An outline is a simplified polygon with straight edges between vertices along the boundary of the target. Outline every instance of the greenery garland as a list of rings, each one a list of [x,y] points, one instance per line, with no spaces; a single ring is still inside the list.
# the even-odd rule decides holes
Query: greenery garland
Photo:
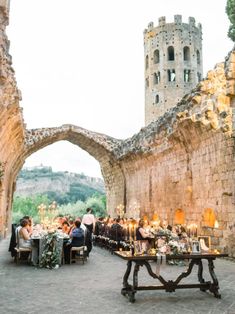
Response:
[[[0,161],[0,180],[3,178],[4,174],[4,163]]]
[[[228,32],[228,36],[231,40],[235,42],[235,0],[227,0],[226,11],[227,14],[230,21],[232,25],[230,25]]]
[[[46,242],[43,251],[39,266],[42,268],[44,267],[45,268],[54,269],[59,267],[60,253],[60,252],[58,249],[57,242],[59,241],[58,236],[56,232],[51,232],[53,233],[48,233],[44,238]]]

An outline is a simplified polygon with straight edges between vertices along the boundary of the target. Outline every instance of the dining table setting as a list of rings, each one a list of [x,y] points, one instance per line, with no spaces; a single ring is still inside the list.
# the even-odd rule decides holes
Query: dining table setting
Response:
[[[63,261],[63,246],[68,242],[70,238],[68,234],[63,232],[61,229],[56,229],[55,226],[50,226],[50,228],[45,228],[42,224],[38,224],[33,227],[33,231],[31,235],[32,247],[32,262],[34,266],[49,268],[57,268],[62,265]]]

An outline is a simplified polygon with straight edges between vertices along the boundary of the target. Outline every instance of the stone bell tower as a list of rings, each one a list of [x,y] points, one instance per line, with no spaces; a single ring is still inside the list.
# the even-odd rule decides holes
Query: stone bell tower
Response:
[[[161,116],[169,109],[175,106],[185,94],[189,93],[197,84],[202,78],[203,69],[202,58],[202,31],[201,24],[195,25],[195,18],[189,17],[188,23],[182,23],[182,19],[181,15],[174,15],[174,23],[166,23],[165,17],[160,17],[158,26],[154,27],[153,22],[149,23],[148,28],[144,30],[144,45],[145,67],[145,125],[147,125]]]

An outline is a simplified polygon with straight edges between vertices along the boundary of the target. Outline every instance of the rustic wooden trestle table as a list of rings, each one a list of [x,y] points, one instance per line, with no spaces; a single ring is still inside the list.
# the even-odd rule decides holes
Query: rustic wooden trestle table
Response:
[[[221,298],[219,291],[219,284],[214,270],[215,266],[213,261],[217,258],[223,257],[227,257],[229,255],[225,254],[206,253],[194,254],[166,255],[166,261],[171,260],[188,260],[189,262],[188,269],[180,274],[175,280],[165,280],[161,275],[154,272],[149,262],[151,261],[155,261],[159,264],[159,259],[163,258],[160,256],[143,255],[139,256],[132,256],[130,252],[126,251],[115,251],[114,254],[127,261],[127,268],[123,278],[123,287],[121,291],[121,295],[128,296],[130,302],[135,302],[135,295],[137,291],[142,290],[164,290],[167,292],[173,292],[177,289],[199,288],[200,290],[204,292],[208,290],[213,293],[216,298]],[[150,276],[160,281],[161,285],[145,286],[138,286],[138,273],[140,269],[140,266],[145,266]],[[198,266],[198,283],[192,283],[180,284],[182,279],[188,277],[191,273],[194,265]],[[203,277],[203,265],[202,260],[208,260],[208,268],[212,281],[205,281]],[[132,285],[128,283],[129,276],[131,272],[132,268],[132,264],[134,264],[133,277],[133,283]]]

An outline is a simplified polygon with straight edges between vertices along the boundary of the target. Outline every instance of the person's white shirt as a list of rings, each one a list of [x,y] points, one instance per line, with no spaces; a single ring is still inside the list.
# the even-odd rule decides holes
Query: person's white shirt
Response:
[[[88,214],[84,214],[83,218],[82,219],[82,224],[89,225],[93,224],[93,231],[95,228],[95,218],[93,214],[89,213]]]

